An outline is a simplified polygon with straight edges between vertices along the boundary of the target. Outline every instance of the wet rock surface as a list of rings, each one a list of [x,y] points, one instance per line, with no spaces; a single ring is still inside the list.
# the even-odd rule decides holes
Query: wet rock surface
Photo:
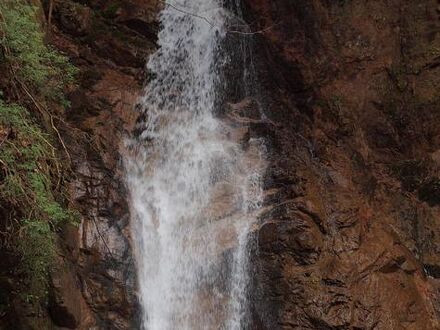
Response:
[[[62,234],[61,241],[66,252],[52,276],[51,282],[49,311],[53,322],[57,327],[73,329],[130,329],[136,327],[137,307],[135,272],[130,239],[127,194],[124,187],[121,154],[124,135],[133,128],[136,117],[133,111],[144,82],[144,67],[147,56],[155,49],[155,32],[140,34],[138,27],[148,27],[153,31],[158,28],[155,19],[158,9],[158,2],[130,1],[119,2],[97,1],[74,1],[64,0],[55,2],[52,17],[51,41],[59,49],[65,52],[79,69],[78,87],[68,96],[71,106],[66,113],[66,128],[62,133],[71,158],[75,179],[71,182],[70,189],[73,205],[80,211],[81,221],[79,228],[67,227]]]
[[[255,55],[269,121],[265,128],[268,137],[270,166],[265,181],[267,211],[256,233],[257,245],[253,258],[255,267],[253,316],[255,329],[439,329],[438,252],[440,237],[438,198],[438,166],[436,162],[439,145],[439,68],[436,63],[438,55],[431,50],[440,45],[440,37],[435,31],[440,25],[437,1],[306,1],[246,1],[247,20],[255,23],[255,29],[268,29],[256,38],[258,50]]]
[[[223,115],[238,127],[230,133],[245,142],[251,137],[265,137],[269,162],[264,184],[265,202],[259,225],[255,230],[256,244],[253,255],[252,329],[439,329],[440,277],[439,174],[440,164],[439,59],[440,37],[437,32],[440,25],[437,1],[378,0],[370,1],[332,1],[244,0],[246,18],[254,31],[264,29],[264,33],[255,35],[254,61],[261,85],[261,100],[268,120],[263,120],[255,114],[255,100],[233,100]],[[72,158],[76,179],[71,186],[72,196],[82,215],[80,228],[66,228],[61,238],[67,253],[59,261],[62,270],[53,273],[49,309],[54,323],[61,328],[130,329],[136,327],[136,305],[134,271],[130,244],[128,206],[122,180],[120,146],[124,133],[132,129],[135,119],[132,110],[145,79],[143,68],[146,58],[154,49],[158,26],[155,17],[161,1],[76,1],[60,0],[54,9],[51,39],[56,46],[67,53],[80,70],[80,86],[69,98],[72,105],[66,116],[69,129],[62,132]],[[210,210],[220,214],[227,202],[227,186],[219,190],[218,209]]]

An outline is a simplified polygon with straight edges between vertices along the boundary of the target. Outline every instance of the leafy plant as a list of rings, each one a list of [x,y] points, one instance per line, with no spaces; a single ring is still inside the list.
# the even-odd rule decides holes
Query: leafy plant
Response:
[[[65,208],[55,199],[51,177],[51,172],[57,165],[57,158],[49,135],[44,133],[25,108],[18,105],[9,105],[0,100],[0,130],[7,133],[1,140],[0,161],[1,178],[0,183],[0,199],[18,210],[12,222],[18,224],[18,227],[11,229],[16,231],[16,241],[12,242],[21,257],[20,271],[24,274],[27,282],[27,295],[41,298],[45,296],[48,270],[54,257],[55,246],[54,231],[58,226],[67,221],[75,221],[75,214]]]
[[[64,169],[57,147],[57,140],[53,138],[58,132],[53,122],[53,111],[47,110],[69,104],[64,97],[64,91],[74,84],[74,77],[77,71],[67,58],[45,43],[39,15],[37,8],[22,0],[0,0],[0,64],[6,76],[11,82],[10,86],[0,86],[0,155],[0,204],[10,211],[7,219],[1,219],[2,228],[6,228],[6,236],[2,231],[0,238],[0,242],[20,259],[16,272],[24,282],[19,292],[24,301],[36,307],[47,299],[47,288],[48,274],[55,256],[56,248],[56,232],[63,223],[76,222],[77,214],[65,206],[65,195],[61,189]],[[31,110],[39,110],[38,123]]]
[[[11,66],[14,76],[21,83],[25,84],[32,90],[36,91],[44,97],[64,104],[66,103],[63,92],[66,87],[73,84],[75,75],[77,70],[73,65],[69,63],[68,59],[57,51],[44,43],[44,34],[37,19],[37,8],[19,1],[4,0],[0,2],[0,10],[2,19],[0,27],[3,37],[0,41],[0,44],[5,51],[5,59]]]

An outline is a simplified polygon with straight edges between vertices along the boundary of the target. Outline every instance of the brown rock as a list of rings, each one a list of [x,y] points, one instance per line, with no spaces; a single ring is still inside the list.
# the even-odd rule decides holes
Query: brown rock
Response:
[[[305,2],[246,0],[248,22],[260,22],[258,29],[268,29],[256,38],[256,62],[262,77],[263,98],[269,106],[265,113],[277,129],[268,134],[270,169],[267,174],[266,187],[270,192],[266,205],[273,210],[265,214],[258,233],[259,250],[255,257],[258,271],[255,279],[254,306],[255,328],[264,329],[438,329],[440,315],[436,306],[440,296],[436,289],[439,266],[435,245],[440,243],[437,202],[437,173],[425,160],[437,161],[439,121],[437,109],[440,104],[437,86],[440,82],[435,60],[428,54],[433,44],[439,44],[440,39],[428,34],[431,28],[440,24],[435,12],[437,5],[435,1],[414,2],[402,0],[387,2],[326,1],[316,0]],[[266,134],[252,129],[250,134]],[[428,281],[426,273],[433,277]]]
[[[81,212],[81,223],[78,229],[68,227],[63,230],[63,245],[66,250],[66,269],[62,267],[53,272],[52,278],[50,312],[53,322],[60,327],[76,329],[129,329],[136,326],[137,299],[134,294],[135,288],[135,274],[128,227],[128,208],[122,176],[121,156],[124,134],[134,126],[136,115],[133,111],[143,83],[143,69],[146,57],[154,48],[155,36],[139,33],[127,23],[134,16],[153,31],[157,25],[155,19],[158,7],[149,1],[136,1],[118,2],[117,8],[101,1],[90,1],[79,3],[69,0],[57,1],[54,10],[54,30],[50,37],[55,46],[67,53],[79,69],[79,86],[70,95],[71,106],[66,112],[68,126],[63,131],[64,138],[72,158],[72,164],[75,175],[70,187],[73,204]]]
[[[75,274],[71,268],[72,266],[64,262],[60,256],[58,259],[56,270],[52,272],[49,299],[49,313],[55,325],[71,329],[85,329],[95,325],[95,320],[89,307],[86,303],[83,297],[79,286],[79,282],[74,278]]]
[[[265,199],[261,222],[255,229],[258,243],[253,254],[252,329],[439,329],[440,238],[437,165],[440,147],[439,76],[438,56],[434,50],[440,46],[437,4],[435,0],[349,1],[244,0],[245,19],[265,32],[255,35],[255,63],[260,79],[266,119],[262,120],[252,99],[231,101],[222,115],[230,127],[228,134],[245,143],[251,137],[266,139],[268,169],[264,179]],[[73,197],[83,216],[79,233],[67,233],[69,257],[75,269],[53,276],[68,284],[65,289],[53,282],[53,318],[58,324],[71,327],[95,322],[102,329],[129,329],[135,313],[134,284],[125,192],[121,183],[118,146],[125,130],[131,130],[135,119],[130,113],[143,82],[144,59],[155,47],[157,24],[154,18],[161,2],[133,0],[112,4],[99,0],[87,1],[87,6],[63,0],[56,9],[55,44],[68,53],[81,70],[81,85],[71,96],[72,108],[67,112],[68,121],[79,133],[64,132],[71,152],[77,178],[72,184]],[[226,186],[219,184],[212,214],[224,238],[223,247],[228,250],[234,240],[228,228],[235,210]],[[77,277],[83,298],[73,293]],[[246,161],[255,161],[255,154],[250,147]],[[66,297],[81,302],[73,306]],[[423,164],[428,158],[435,165]]]
[[[93,17],[93,13],[91,9],[86,6],[72,2],[68,1],[62,1],[58,3],[56,9],[59,17],[60,27],[66,32],[75,36],[83,36],[90,32]]]

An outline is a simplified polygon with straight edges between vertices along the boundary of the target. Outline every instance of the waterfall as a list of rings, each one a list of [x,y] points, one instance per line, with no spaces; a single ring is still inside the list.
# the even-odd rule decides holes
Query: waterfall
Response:
[[[161,29],[158,38],[159,49],[150,58],[146,68],[151,76],[140,102],[141,119],[137,129],[138,134],[127,141],[127,154],[125,158],[126,175],[132,214],[132,234],[138,272],[139,297],[142,308],[142,328],[150,330],[221,329],[245,329],[248,321],[249,248],[252,225],[256,220],[262,197],[260,180],[264,167],[264,147],[259,139],[244,139],[245,125],[221,115],[225,107],[225,90],[244,84],[241,80],[227,81],[225,72],[237,59],[225,49],[234,49],[234,45],[224,48],[228,37],[227,23],[237,19],[224,5],[221,0],[181,0],[165,5],[160,15]]]

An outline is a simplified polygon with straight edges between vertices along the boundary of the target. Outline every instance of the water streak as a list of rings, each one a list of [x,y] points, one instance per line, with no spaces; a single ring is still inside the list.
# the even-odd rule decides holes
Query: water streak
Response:
[[[159,35],[159,49],[149,60],[147,67],[152,77],[141,100],[141,111],[145,118],[140,127],[141,134],[127,142],[129,153],[125,160],[127,183],[131,198],[133,240],[137,260],[140,302],[143,308],[143,328],[148,330],[189,329],[244,329],[247,321],[248,251],[250,229],[261,201],[261,189],[260,178],[264,164],[262,143],[258,140],[247,141],[246,151],[237,137],[243,129],[216,115],[222,107],[225,88],[224,72],[233,58],[223,50],[227,34],[226,25],[234,16],[224,9],[220,0],[183,0],[179,7],[208,19],[210,23],[166,5],[160,15],[162,29]]]

